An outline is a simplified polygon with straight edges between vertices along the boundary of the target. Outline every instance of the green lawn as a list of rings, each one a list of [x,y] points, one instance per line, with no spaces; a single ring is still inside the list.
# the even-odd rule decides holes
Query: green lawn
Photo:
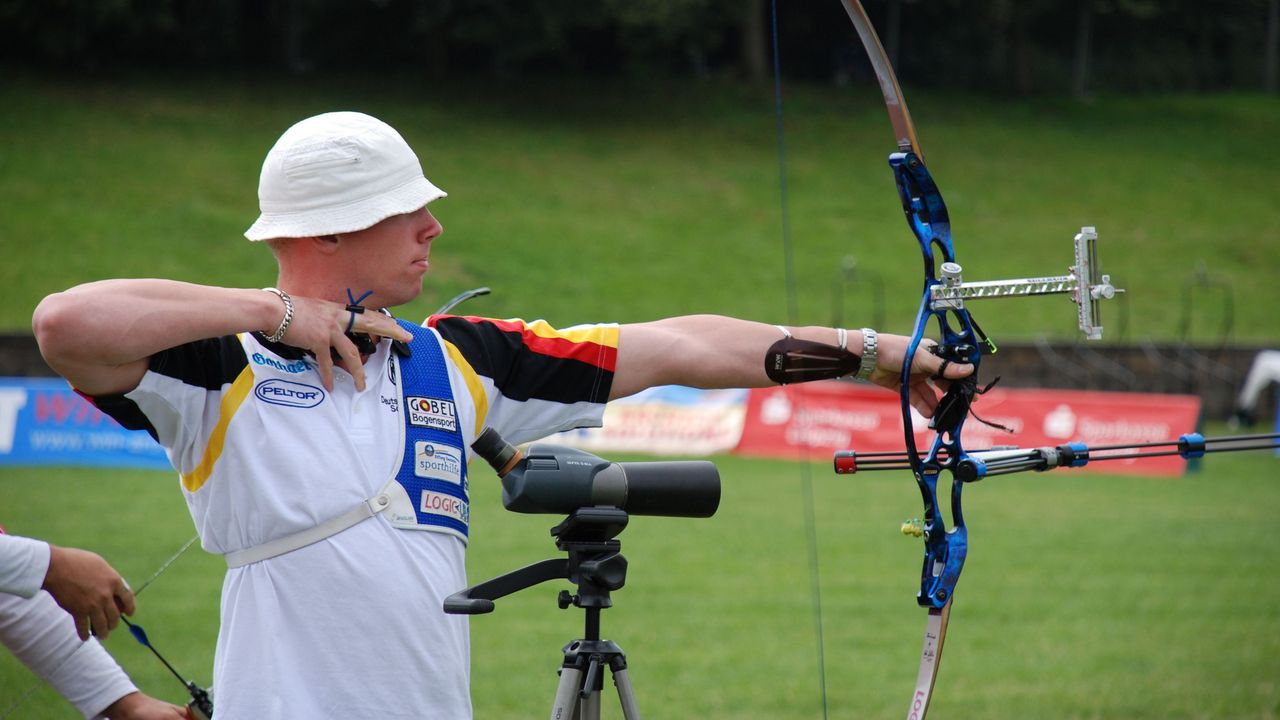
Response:
[[[504,84],[482,79],[441,84],[415,79],[328,78],[240,81],[225,78],[59,79],[12,72],[0,89],[0,248],[8,261],[0,265],[0,329],[25,331],[38,298],[76,283],[112,276],[157,276],[255,288],[273,283],[274,267],[265,249],[239,236],[256,215],[256,183],[262,157],[283,128],[309,114],[332,109],[362,109],[390,120],[417,149],[429,176],[451,194],[433,207],[447,229],[435,249],[427,293],[405,311],[420,316],[463,289],[487,284],[495,293],[468,306],[472,313],[547,319],[563,324],[601,320],[630,321],[699,310],[777,321],[787,320],[772,90],[711,83],[635,85],[541,81]],[[1198,265],[1233,288],[1236,338],[1274,342],[1280,334],[1271,309],[1280,303],[1280,288],[1269,271],[1280,266],[1280,103],[1263,96],[1186,96],[1101,99],[1092,104],[929,94],[908,90],[929,164],[949,202],[960,262],[972,280],[1059,274],[1071,263],[1071,238],[1081,225],[1098,226],[1103,265],[1128,292],[1129,338],[1177,338],[1184,285]],[[846,257],[885,278],[890,329],[907,331],[919,300],[919,253],[904,223],[886,158],[893,141],[881,101],[874,88],[787,87],[785,106],[790,212],[800,322],[830,322],[833,280]],[[1074,337],[1074,311],[1061,297],[982,307],[984,328],[997,337]],[[1217,337],[1223,307],[1215,292],[1201,292],[1191,333],[1202,340]],[[870,322],[866,289],[852,293],[844,316],[851,325]]]
[[[1280,501],[1275,457],[1254,453],[1211,457],[1202,470],[1178,479],[1133,478],[1064,471],[989,479],[967,489],[971,551],[956,601],[933,712],[939,718],[1272,718],[1280,716],[1280,582],[1273,571],[1280,558],[1269,523]],[[914,678],[924,615],[915,603],[920,544],[899,534],[899,523],[919,513],[919,496],[907,474],[836,477],[825,462],[812,465],[721,457],[723,504],[713,519],[635,518],[620,538],[630,565],[627,583],[603,618],[603,633],[626,649],[641,711],[652,718],[821,718],[812,588],[800,472],[809,470],[814,487],[829,710],[832,717],[897,717],[904,714]],[[163,473],[0,469],[0,507],[10,530],[86,546],[103,553],[137,585],[191,535],[191,525],[172,476]],[[568,583],[550,583],[500,601],[496,613],[472,619],[475,706],[477,718],[540,717],[549,712],[562,645],[582,635],[582,610],[557,610],[555,596]],[[142,594],[138,619],[170,662],[203,682],[210,680],[222,561],[193,549]],[[547,531],[559,517],[506,514],[487,473],[473,484],[474,533],[469,563],[473,583],[557,553]],[[119,632],[107,645],[146,690],[177,701],[182,691],[159,663]],[[15,720],[70,717],[74,714],[45,687],[10,716]],[[0,656],[0,697],[9,701],[31,685],[34,679],[9,656]],[[615,698],[605,705],[617,717]]]

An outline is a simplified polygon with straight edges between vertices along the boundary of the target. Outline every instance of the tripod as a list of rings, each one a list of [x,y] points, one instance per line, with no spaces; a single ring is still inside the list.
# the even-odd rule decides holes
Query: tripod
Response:
[[[602,610],[612,606],[610,592],[624,586],[627,567],[626,558],[620,554],[620,541],[614,538],[627,526],[628,513],[613,507],[584,507],[574,511],[551,531],[558,548],[567,552],[569,557],[541,561],[460,591],[445,599],[444,611],[451,614],[483,614],[495,610],[494,600],[548,580],[567,579],[578,585],[576,594],[563,589],[558,596],[559,607],[566,610],[570,605],[584,609],[585,614],[583,638],[572,641],[564,647],[559,681],[550,718],[554,720],[599,720],[604,667],[612,673],[625,720],[639,720],[639,715],[627,670],[626,655],[615,642],[600,639],[600,615]]]

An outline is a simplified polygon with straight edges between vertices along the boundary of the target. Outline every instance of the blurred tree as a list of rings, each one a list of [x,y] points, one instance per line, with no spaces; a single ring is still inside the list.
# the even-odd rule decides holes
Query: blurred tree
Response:
[[[750,81],[758,83],[768,77],[768,58],[770,43],[768,39],[770,32],[769,25],[766,21],[766,0],[745,0],[741,5],[741,20],[739,37],[740,47],[740,61],[744,74]]]
[[[548,74],[728,76],[758,81],[769,77],[772,0],[592,0],[588,2],[513,0],[25,0],[0,0],[0,62],[86,71],[109,67],[180,67],[282,69],[293,72],[398,68],[429,75],[435,73]],[[1280,0],[985,0],[863,0],[901,77],[906,83],[1013,93],[1069,93],[1081,99],[1093,92],[1148,90],[1214,90],[1261,87],[1276,92],[1280,46]],[[861,47],[838,1],[776,0],[784,75],[816,81],[871,82]]]
[[[1277,93],[1278,56],[1280,52],[1280,0],[1269,0],[1267,30],[1264,48],[1264,81],[1263,86],[1266,93],[1273,94]]]
[[[1072,71],[1072,96],[1078,100],[1086,100],[1089,96],[1088,76],[1091,46],[1091,40],[1093,20],[1093,0],[1077,0],[1076,38],[1073,56]]]

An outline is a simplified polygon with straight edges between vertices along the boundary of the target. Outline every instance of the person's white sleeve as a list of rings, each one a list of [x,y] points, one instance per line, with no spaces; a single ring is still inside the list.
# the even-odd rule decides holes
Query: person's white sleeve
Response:
[[[42,587],[47,573],[50,559],[50,546],[45,542],[29,538],[0,533],[0,592],[31,599]]]
[[[31,598],[0,594],[0,642],[20,661],[51,686],[87,718],[98,718],[109,705],[126,695],[137,691],[136,687],[107,651],[93,638],[86,642],[80,641],[71,618],[47,592],[40,592]]]

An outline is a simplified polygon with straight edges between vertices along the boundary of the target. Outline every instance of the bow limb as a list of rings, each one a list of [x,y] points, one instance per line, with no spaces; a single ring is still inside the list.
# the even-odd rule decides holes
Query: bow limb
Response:
[[[924,156],[916,135],[915,129],[908,109],[902,96],[901,90],[887,55],[866,13],[859,0],[840,0],[862,41],[874,70],[884,98],[900,152],[914,152],[923,162]]]
[[[916,685],[908,715],[908,720],[922,720],[927,713],[936,679],[949,620],[951,605],[948,601],[941,609],[931,608],[928,615]]]
[[[970,462],[961,444],[961,434],[971,395],[963,396],[949,390],[931,425],[937,434],[923,456],[916,449],[909,398],[909,380],[912,358],[920,346],[930,319],[936,319],[941,333],[940,353],[948,360],[973,364],[975,375],[982,353],[979,333],[962,305],[946,307],[933,304],[931,290],[944,282],[937,275],[938,266],[946,273],[955,261],[948,215],[940,193],[924,163],[917,136],[893,69],[864,8],[858,0],[841,0],[863,43],[878,80],[895,135],[898,151],[890,155],[889,163],[894,173],[906,219],[917,239],[924,262],[923,296],[903,365],[900,394],[906,454],[921,493],[924,509],[924,550],[918,603],[928,610],[917,683],[907,715],[909,720],[922,720],[927,713],[937,675],[950,614],[953,593],[967,554],[967,532],[961,508],[962,483],[954,471]],[[937,481],[944,470],[951,476],[951,514],[955,527],[948,531],[939,509]]]

